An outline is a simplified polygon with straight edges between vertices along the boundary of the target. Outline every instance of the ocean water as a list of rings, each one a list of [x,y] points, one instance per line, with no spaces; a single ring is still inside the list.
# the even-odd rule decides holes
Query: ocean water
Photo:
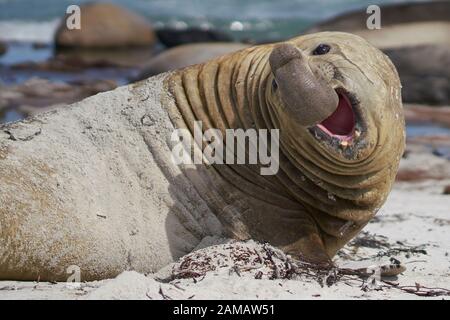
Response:
[[[261,0],[109,0],[139,13],[150,19],[156,27],[169,26],[179,28],[194,26],[205,28],[215,28],[229,32],[237,39],[251,38],[257,40],[275,40],[296,35],[309,26],[317,22],[350,10],[365,8],[371,4],[383,4],[409,2],[407,0]],[[34,41],[50,43],[55,29],[68,6],[72,4],[81,4],[89,1],[87,0],[0,0],[0,39],[12,41]]]

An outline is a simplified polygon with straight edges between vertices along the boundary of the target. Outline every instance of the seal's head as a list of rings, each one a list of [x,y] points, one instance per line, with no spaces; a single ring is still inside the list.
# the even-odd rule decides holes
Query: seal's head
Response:
[[[267,91],[268,99],[280,122],[280,128],[291,128],[287,132],[295,133],[297,139],[301,135],[304,142],[319,148],[335,161],[352,162],[361,161],[370,156],[381,145],[385,152],[399,146],[397,136],[403,136],[402,111],[400,93],[400,82],[396,71],[387,56],[360,37],[348,33],[324,32],[296,38],[288,42],[275,45],[269,57],[270,68],[272,72]],[[320,143],[312,143],[313,139]]]
[[[387,56],[360,37],[345,33],[325,32],[299,37],[284,43],[274,45],[269,55],[269,69],[265,86],[265,98],[273,126],[280,129],[280,150],[290,163],[280,167],[288,173],[289,179],[285,184],[292,194],[307,208],[317,225],[327,251],[331,256],[350,239],[373,217],[384,202],[391,188],[404,147],[405,137],[401,97],[401,86],[397,72]],[[306,177],[306,181],[297,178]]]

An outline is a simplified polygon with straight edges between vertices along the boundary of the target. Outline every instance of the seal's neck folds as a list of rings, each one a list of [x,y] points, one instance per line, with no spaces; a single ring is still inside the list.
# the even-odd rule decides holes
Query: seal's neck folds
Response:
[[[213,128],[220,129],[225,137],[225,129],[231,129],[268,128],[260,109],[261,101],[264,105],[264,96],[259,96],[259,88],[264,88],[270,69],[267,64],[268,50],[263,47],[253,47],[212,60],[206,63],[189,67],[176,72],[171,75],[168,81],[169,90],[174,96],[178,110],[182,117],[176,121],[179,127],[187,127],[193,132],[194,121],[202,121],[204,131]]]
[[[272,205],[279,205],[282,201],[299,203],[302,207],[311,212],[322,229],[327,230],[335,236],[339,236],[329,224],[348,226],[347,221],[355,222],[358,230],[373,216],[385,200],[396,170],[395,165],[391,168],[384,168],[383,172],[355,173],[350,167],[347,174],[337,173],[332,170],[332,161],[322,155],[321,164],[311,162],[309,152],[319,157],[318,148],[313,146],[307,146],[307,142],[293,141],[301,139],[302,134],[310,134],[305,131],[298,134],[291,129],[284,133],[276,114],[267,96],[270,89],[271,72],[268,60],[272,47],[269,45],[250,48],[215,59],[203,64],[192,66],[170,74],[166,83],[174,100],[173,106],[169,106],[169,115],[177,128],[188,128],[193,136],[195,121],[201,121],[205,130],[218,128],[225,137],[225,130],[241,128],[245,130],[250,128],[261,129],[280,128],[281,142],[279,160],[280,169],[278,175],[271,177],[260,177],[259,168],[245,165],[236,166],[218,165],[213,168],[223,177],[226,170],[226,179],[242,192]],[[261,190],[270,190],[271,197]],[[320,215],[333,219],[320,219]]]

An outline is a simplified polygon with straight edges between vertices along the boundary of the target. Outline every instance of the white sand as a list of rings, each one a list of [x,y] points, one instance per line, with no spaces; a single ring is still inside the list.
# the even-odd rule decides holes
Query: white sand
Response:
[[[114,279],[80,284],[66,283],[51,284],[47,283],[20,282],[4,281],[0,282],[0,299],[189,299],[390,299],[417,299],[422,297],[401,290],[379,282],[375,286],[378,290],[362,291],[363,282],[356,276],[346,276],[334,285],[321,287],[317,281],[310,277],[289,280],[283,279],[268,280],[272,270],[266,266],[251,270],[245,270],[245,263],[237,263],[230,258],[233,253],[249,249],[264,252],[262,245],[251,242],[211,246],[199,252],[195,260],[210,259],[209,267],[214,266],[216,270],[207,272],[195,281],[191,278],[174,280],[168,283],[157,282],[153,277],[162,277],[180,269],[178,264],[164,268],[159,274],[146,276],[132,271],[123,273]],[[443,186],[450,183],[446,180],[438,182],[432,181],[417,183],[397,183],[386,204],[375,218],[358,238],[360,242],[366,240],[362,247],[350,242],[335,258],[337,266],[381,264],[394,257],[402,262],[408,269],[396,278],[390,280],[404,286],[413,286],[417,283],[426,287],[438,287],[450,289],[450,248],[449,243],[450,221],[450,195],[441,195]],[[397,252],[398,247],[402,250],[414,249],[411,252]],[[258,280],[254,276],[260,271],[262,279]],[[439,296],[434,299],[445,299],[449,296]],[[234,271],[237,264],[239,275]],[[249,258],[258,258],[255,254]],[[197,271],[203,268],[196,266]]]

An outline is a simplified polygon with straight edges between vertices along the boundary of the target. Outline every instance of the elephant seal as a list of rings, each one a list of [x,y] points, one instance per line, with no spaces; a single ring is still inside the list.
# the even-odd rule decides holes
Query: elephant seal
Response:
[[[404,146],[404,125],[398,75],[387,57],[360,37],[343,33],[320,33],[296,38],[284,43],[256,46],[177,71],[160,75],[138,83],[89,98],[80,103],[26,120],[0,126],[0,279],[66,280],[72,270],[78,270],[82,281],[113,277],[125,270],[153,272],[192,250],[207,236],[217,236],[268,241],[288,253],[311,262],[328,265],[333,255],[375,215],[389,193]],[[192,129],[196,121],[202,121],[205,129],[279,129],[279,171],[274,175],[260,175],[261,164],[192,164],[176,165],[172,160],[174,142],[171,137],[175,129]]]
[[[292,254],[314,262],[326,262],[371,219],[384,202],[393,182],[404,147],[405,137],[399,78],[393,65],[387,57],[360,37],[344,33],[325,33],[303,36],[281,44],[257,46],[197,66],[193,66],[174,73],[166,81],[175,99],[169,113],[176,126],[194,131],[193,120],[201,120],[206,128],[235,129],[280,129],[280,171],[277,175],[260,177],[258,167],[231,165],[215,165],[214,170],[198,168],[193,183],[205,199],[210,199],[208,205],[234,238],[265,240]]]
[[[156,56],[144,67],[142,72],[138,76],[136,80],[141,80],[162,73],[169,71],[186,67],[191,65],[205,62],[213,58],[249,47],[249,45],[238,43],[228,43],[225,42],[221,43],[202,43],[188,44],[177,46],[168,50],[164,51]]]

